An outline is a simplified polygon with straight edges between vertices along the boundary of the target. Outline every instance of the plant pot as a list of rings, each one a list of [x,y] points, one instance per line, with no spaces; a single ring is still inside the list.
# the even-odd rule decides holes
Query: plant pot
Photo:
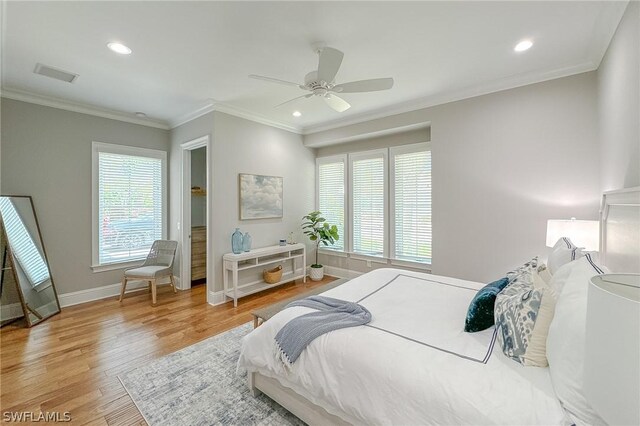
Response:
[[[318,268],[318,266],[313,265],[310,267],[310,271],[309,276],[312,281],[319,281],[323,279],[324,273],[324,268],[321,264]]]

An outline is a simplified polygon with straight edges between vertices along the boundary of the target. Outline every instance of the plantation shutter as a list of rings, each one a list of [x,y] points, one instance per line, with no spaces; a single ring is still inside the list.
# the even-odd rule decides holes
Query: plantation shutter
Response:
[[[392,178],[394,187],[394,209],[395,221],[394,238],[395,244],[394,251],[396,259],[421,262],[431,263],[432,253],[431,249],[432,235],[431,212],[431,153],[428,149],[420,151],[394,155],[394,174]]]
[[[381,155],[373,158],[356,159],[352,160],[352,192],[353,214],[353,253],[375,256],[384,256],[385,234],[385,157]]]
[[[98,152],[98,256],[100,265],[123,262],[145,258],[154,240],[163,238],[163,164],[160,158],[118,154],[110,152]]]
[[[344,161],[336,161],[338,162],[322,163],[318,165],[318,186],[319,195],[318,204],[318,209],[329,224],[336,225],[338,229],[339,239],[334,245],[326,246],[322,248],[340,251],[344,251],[345,233],[344,235],[345,223],[345,165]]]
[[[41,284],[48,282],[50,277],[47,265],[41,252],[17,211],[11,200],[5,197],[0,199],[0,210],[13,255],[16,259],[18,264],[26,275],[32,287],[34,288]]]

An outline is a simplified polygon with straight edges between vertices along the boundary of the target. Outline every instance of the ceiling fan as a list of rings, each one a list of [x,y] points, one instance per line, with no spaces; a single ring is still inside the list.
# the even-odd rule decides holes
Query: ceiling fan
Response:
[[[300,84],[273,78],[256,75],[249,75],[250,78],[291,86],[297,87],[303,90],[311,92],[279,104],[276,108],[302,98],[310,98],[314,96],[321,97],[334,110],[340,112],[346,111],[351,105],[336,94],[341,93],[354,93],[378,91],[391,89],[394,83],[393,78],[383,78],[363,80],[340,84],[335,83],[334,79],[341,65],[343,59],[344,53],[336,49],[329,47],[319,47],[315,50],[319,53],[319,63],[317,71],[309,72],[304,79],[304,84]]]

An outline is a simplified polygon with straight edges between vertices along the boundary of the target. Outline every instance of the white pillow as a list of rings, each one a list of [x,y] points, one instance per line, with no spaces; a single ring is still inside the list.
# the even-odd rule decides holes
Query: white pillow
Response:
[[[570,262],[563,265],[552,275],[550,280],[549,285],[555,292],[558,297],[559,297],[567,280],[569,277],[575,265],[575,262]]]
[[[586,327],[587,293],[590,278],[596,275],[610,272],[604,267],[596,264],[590,253],[586,253],[584,257],[565,265],[553,276],[552,283],[562,280],[564,284],[558,294],[554,317],[550,325],[547,340],[547,356],[551,377],[556,394],[564,407],[571,415],[576,424],[601,425],[606,424],[590,406],[584,394],[583,386],[584,382],[585,341]]]
[[[563,237],[556,242],[548,259],[547,265],[549,272],[553,275],[564,265],[583,256],[584,254],[583,249],[576,247],[567,237]]]

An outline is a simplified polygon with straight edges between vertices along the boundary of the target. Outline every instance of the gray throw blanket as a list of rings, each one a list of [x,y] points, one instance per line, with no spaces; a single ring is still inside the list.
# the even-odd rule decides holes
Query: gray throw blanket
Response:
[[[289,368],[298,358],[303,350],[316,338],[330,331],[367,324],[371,319],[371,313],[365,308],[359,304],[338,299],[322,296],[311,296],[288,304],[286,308],[298,306],[319,310],[295,318],[288,322],[277,334],[275,338],[277,349],[277,357]]]

